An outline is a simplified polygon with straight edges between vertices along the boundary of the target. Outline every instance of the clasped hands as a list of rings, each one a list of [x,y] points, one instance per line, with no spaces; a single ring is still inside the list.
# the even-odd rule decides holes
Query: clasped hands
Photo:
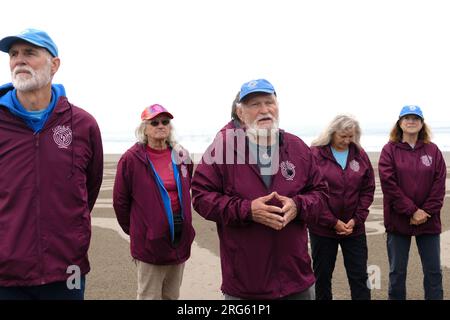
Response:
[[[258,223],[260,223],[276,230],[280,230],[284,227],[297,216],[297,207],[295,203],[291,198],[280,195],[275,191],[270,194],[253,200],[251,203],[251,208],[252,220]],[[266,204],[273,199],[276,199],[281,202],[282,206],[281,208],[276,206]]]
[[[428,214],[428,213],[421,209],[418,209],[413,215],[410,219],[410,224],[412,225],[416,225],[416,226],[424,223],[432,216]]]
[[[334,228],[336,232],[336,234],[345,236],[350,235],[353,231],[354,225],[355,227],[355,222],[353,218],[346,223],[345,224],[342,220],[338,220]]]
[[[354,219],[350,219],[349,222],[345,223],[339,219],[335,226],[336,233],[339,235],[350,235],[353,231],[353,230],[355,223]],[[424,223],[431,217],[428,213],[421,209],[418,209],[413,215],[410,219],[410,224],[412,225],[416,225],[416,226]]]

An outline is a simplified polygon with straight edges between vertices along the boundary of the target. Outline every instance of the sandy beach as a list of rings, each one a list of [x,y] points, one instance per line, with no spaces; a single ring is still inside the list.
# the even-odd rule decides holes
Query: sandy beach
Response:
[[[105,155],[105,163],[104,180],[98,200],[92,214],[92,240],[89,254],[91,265],[91,271],[87,276],[86,299],[136,299],[136,269],[130,254],[128,237],[119,229],[112,206],[112,192],[117,162],[121,155]],[[181,291],[181,299],[223,299],[220,289],[221,277],[219,250],[219,245],[215,224],[203,218],[193,211],[193,223],[197,234],[193,245],[191,258],[187,261]],[[368,238],[369,256],[368,264],[375,270],[380,270],[380,284],[372,290],[372,299],[387,299],[388,267],[386,248],[386,237],[384,231],[382,211],[382,195],[377,172],[377,164],[379,153],[369,153],[375,169],[377,182],[374,202],[370,209],[370,213],[366,225]],[[444,279],[444,299],[450,299],[450,192],[450,169],[447,165],[447,189],[445,201],[441,216],[443,227],[443,232],[441,238],[441,261]],[[422,283],[423,275],[416,245],[413,240],[411,247],[407,283],[407,299],[423,299],[423,292]],[[351,299],[341,253],[339,253],[333,278],[333,291],[335,299]],[[445,153],[446,164],[450,166],[450,153]]]

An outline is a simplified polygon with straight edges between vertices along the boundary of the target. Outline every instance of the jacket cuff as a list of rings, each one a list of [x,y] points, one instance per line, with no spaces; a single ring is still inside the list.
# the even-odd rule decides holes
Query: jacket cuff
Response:
[[[411,209],[407,211],[406,214],[407,216],[411,218],[415,212],[419,209],[417,206],[414,206],[410,208]]]
[[[251,201],[249,200],[243,200],[242,204],[241,205],[241,219],[244,221],[252,221],[251,206]]]
[[[359,215],[355,214],[352,217],[352,218],[355,222],[355,226],[360,225],[364,223],[358,216]]]
[[[330,219],[330,222],[329,227],[334,230],[335,227],[338,221],[338,219],[334,217],[331,221]]]
[[[297,214],[295,218],[292,220],[297,221],[305,221],[304,216],[303,218],[300,204],[300,201],[298,201],[298,196],[291,197],[294,202],[296,206],[297,210]]]

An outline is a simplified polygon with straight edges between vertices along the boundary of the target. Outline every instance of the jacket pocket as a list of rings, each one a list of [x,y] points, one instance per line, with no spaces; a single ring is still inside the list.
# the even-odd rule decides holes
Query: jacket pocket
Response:
[[[80,225],[78,229],[79,235],[78,233],[79,243],[79,252],[81,257],[86,256],[90,245],[91,235],[91,221],[90,216],[84,216],[80,217],[80,221],[81,219]]]
[[[169,232],[166,233],[156,232],[150,228],[147,232],[145,242],[145,249],[150,256],[151,261],[156,264],[161,264],[169,262],[171,258],[173,251],[171,247],[170,242]]]
[[[271,289],[268,289],[271,275],[270,274],[272,262],[267,261],[259,263],[252,258],[248,253],[241,249],[237,249],[233,254],[233,266],[230,267],[233,269],[233,276],[237,281],[239,290],[248,294],[254,295],[267,293]]]
[[[178,250],[179,256],[181,258],[185,257],[186,255],[190,255],[190,252],[191,246],[195,237],[195,231],[191,224],[186,224],[188,225],[183,228],[183,233],[182,233],[179,245],[179,246],[175,248]]]
[[[410,217],[406,216],[405,214],[401,214],[397,213],[393,207],[392,205],[391,208],[389,220],[391,227],[391,232],[403,235],[413,235],[413,228],[411,224],[410,226]]]

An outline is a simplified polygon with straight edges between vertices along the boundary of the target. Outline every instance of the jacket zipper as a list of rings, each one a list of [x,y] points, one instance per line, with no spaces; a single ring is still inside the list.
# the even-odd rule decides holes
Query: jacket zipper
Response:
[[[40,280],[41,285],[45,285],[43,266],[43,254],[41,234],[42,234],[41,225],[40,199],[40,170],[39,147],[40,147],[39,143],[40,133],[35,134],[36,158],[35,165],[36,163],[36,208],[37,226],[38,244],[37,242],[38,250],[39,262],[39,266],[41,281]]]
[[[173,228],[174,236],[174,241],[175,239],[175,232],[174,217],[174,213],[172,207],[171,202],[169,202],[169,205],[172,213],[171,218],[172,223],[174,230]],[[179,240],[180,242],[176,248],[174,248],[175,250],[177,260],[180,261],[179,251],[179,247],[181,244],[181,237]],[[168,192],[164,185],[162,185],[165,192],[166,193],[169,200],[170,201],[170,197]],[[170,240],[171,244],[173,244],[171,237]],[[181,200],[180,202],[180,206],[182,206]],[[183,225],[184,227],[184,222]]]
[[[180,205],[180,214],[182,214],[183,219],[183,223],[181,228],[181,232],[179,242],[175,250],[176,254],[177,260],[180,261],[180,257],[179,254],[181,243],[182,237],[184,234],[185,233],[183,229],[184,229],[185,224],[184,221],[183,210],[183,206],[182,191],[181,194],[178,193],[179,187],[182,188],[182,180],[180,176],[180,186],[178,186],[178,182],[175,176],[175,180],[177,187],[177,195],[181,195],[181,199],[179,199]],[[178,174],[180,171],[180,167],[177,166]],[[172,212],[172,221],[173,219],[173,210]],[[175,236],[175,229],[174,231],[174,238]]]
[[[174,225],[173,211],[172,208],[171,203],[169,201],[169,206],[172,212],[171,219],[173,227]],[[157,185],[158,183],[157,179],[158,180],[153,171],[151,166],[150,165],[150,170],[153,176],[156,183]],[[170,200],[170,196],[169,196],[168,192],[165,187],[163,183],[162,185],[163,189],[165,192],[169,200]],[[175,249],[175,250],[178,261],[179,259],[179,255],[178,248]],[[161,201],[163,205],[163,209],[164,207],[164,202],[161,194]],[[151,163],[150,159],[145,155],[146,158],[149,163]],[[172,245],[172,238],[171,235],[169,240]],[[169,229],[169,233],[170,235],[170,231]],[[170,226],[170,221],[169,224]],[[174,232],[175,233],[175,229]],[[174,235],[175,238],[175,234]],[[161,182],[162,184],[162,181]]]
[[[414,228],[415,226],[410,224],[409,226],[412,234],[414,236],[416,236],[417,232],[417,227],[419,227],[420,226],[416,226],[416,228]],[[414,161],[414,172],[418,172],[418,161]],[[413,158],[416,159],[416,149],[414,148],[412,148],[413,156],[414,154]],[[416,198],[417,191],[417,187],[415,187],[414,196],[415,200],[417,197]]]

